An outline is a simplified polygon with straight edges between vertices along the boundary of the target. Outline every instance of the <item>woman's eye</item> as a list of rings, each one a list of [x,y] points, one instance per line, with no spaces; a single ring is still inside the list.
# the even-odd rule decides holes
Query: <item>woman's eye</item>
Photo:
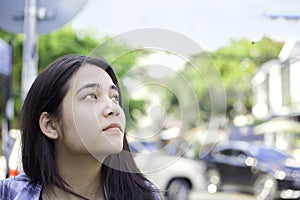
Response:
[[[85,99],[97,99],[97,98],[96,94],[92,93],[90,95],[89,93],[86,97],[85,95]]]
[[[118,103],[119,99],[119,95],[113,95],[111,98],[115,101],[117,101]]]

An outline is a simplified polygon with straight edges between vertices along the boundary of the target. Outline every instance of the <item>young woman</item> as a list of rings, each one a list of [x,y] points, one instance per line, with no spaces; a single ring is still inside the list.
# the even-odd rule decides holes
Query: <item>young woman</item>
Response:
[[[24,173],[12,178],[6,179],[0,182],[0,200],[21,199],[41,199],[45,200],[52,199],[61,199],[122,200],[156,200],[160,199],[157,191],[151,182],[142,175],[136,166],[127,143],[125,131],[125,117],[121,105],[121,97],[120,90],[115,73],[108,63],[99,58],[73,55],[67,55],[58,59],[48,66],[36,79],[27,95],[22,109],[20,125],[22,134],[21,138],[22,144],[22,161]]]

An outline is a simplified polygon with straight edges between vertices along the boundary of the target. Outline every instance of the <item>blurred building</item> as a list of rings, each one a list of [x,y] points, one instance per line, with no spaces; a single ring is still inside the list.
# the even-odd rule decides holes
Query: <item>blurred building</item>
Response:
[[[287,41],[284,45],[277,59],[271,60],[263,64],[257,72],[252,80],[253,92],[254,96],[253,115],[256,119],[265,122],[256,127],[256,134],[264,134],[264,143],[283,149],[291,149],[300,148],[300,127],[299,123],[300,119],[300,41]]]
[[[259,70],[254,77],[252,82],[254,94],[255,103],[253,107],[253,113],[256,118],[260,119],[264,119],[276,116],[299,115],[300,111],[300,88],[299,90],[300,82],[300,41],[291,41],[285,43],[277,59],[271,60],[265,63],[261,66]]]

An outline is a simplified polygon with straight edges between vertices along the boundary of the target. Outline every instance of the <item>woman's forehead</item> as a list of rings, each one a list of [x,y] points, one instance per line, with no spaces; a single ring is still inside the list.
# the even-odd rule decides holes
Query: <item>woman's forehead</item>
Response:
[[[82,86],[83,85],[89,84],[108,85],[114,85],[112,80],[108,73],[103,69],[95,65],[89,64],[85,64],[84,66],[80,67],[76,73],[73,76],[70,81],[71,85],[74,89]]]
[[[107,72],[103,69],[95,65],[89,64],[85,64],[84,66],[80,67],[76,73],[75,74],[75,79],[87,79],[96,81],[100,81],[110,79],[111,81],[111,78]]]

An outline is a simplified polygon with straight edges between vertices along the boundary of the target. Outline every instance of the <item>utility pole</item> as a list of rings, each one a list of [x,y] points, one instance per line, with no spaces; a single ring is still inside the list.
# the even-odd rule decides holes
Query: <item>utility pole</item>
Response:
[[[37,45],[38,47],[37,32],[37,0],[25,0],[24,15],[24,27],[25,39],[23,45],[23,61],[21,91],[21,95],[22,103],[25,99],[26,95],[28,92],[37,75],[38,67],[37,62],[38,64],[38,52]]]

